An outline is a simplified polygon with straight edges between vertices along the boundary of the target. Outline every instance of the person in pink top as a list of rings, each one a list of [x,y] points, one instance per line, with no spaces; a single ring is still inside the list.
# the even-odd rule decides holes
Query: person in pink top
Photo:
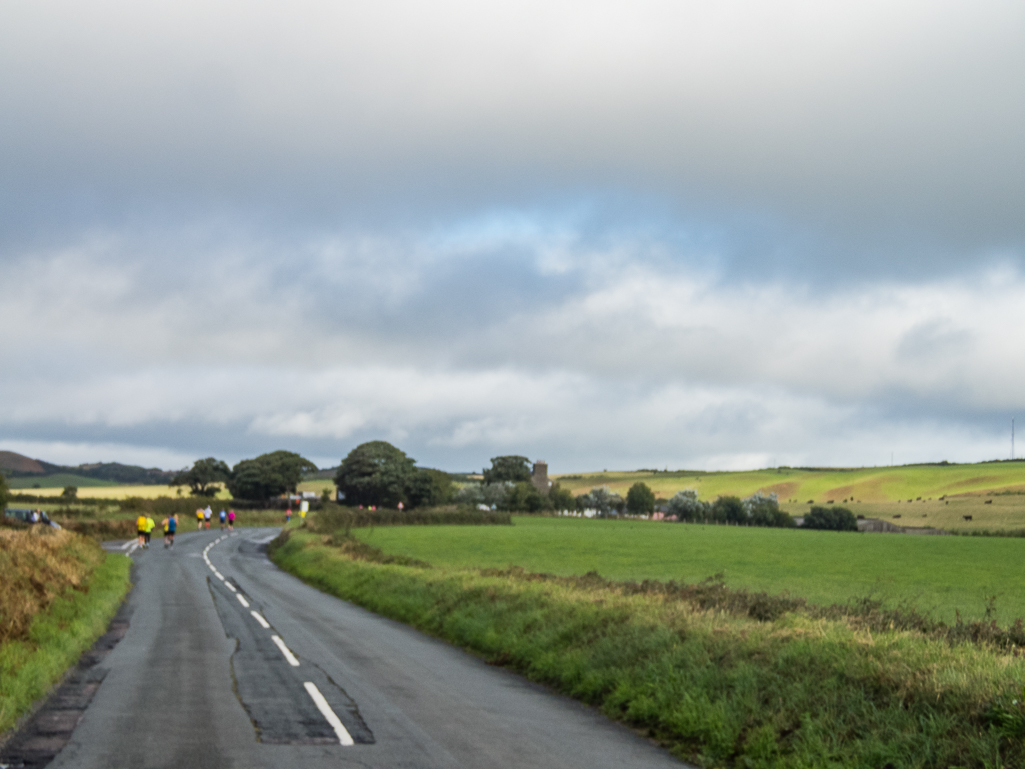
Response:
[[[229,531],[233,531],[233,526],[235,519],[235,512],[232,508],[231,510],[229,510],[227,518]]]

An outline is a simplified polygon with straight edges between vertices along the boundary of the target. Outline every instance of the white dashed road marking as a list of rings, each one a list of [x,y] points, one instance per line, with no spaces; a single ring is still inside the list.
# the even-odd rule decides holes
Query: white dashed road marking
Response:
[[[278,635],[273,635],[272,640],[282,653],[291,666],[298,667],[300,664],[298,660],[287,647]]]
[[[265,620],[263,616],[253,609],[250,613],[264,629],[270,629],[269,623]]]
[[[304,687],[307,691],[322,714],[335,731],[341,745],[346,746],[350,746],[354,745],[354,741],[338,717],[331,708],[329,704],[317,688],[312,682],[305,682]]]

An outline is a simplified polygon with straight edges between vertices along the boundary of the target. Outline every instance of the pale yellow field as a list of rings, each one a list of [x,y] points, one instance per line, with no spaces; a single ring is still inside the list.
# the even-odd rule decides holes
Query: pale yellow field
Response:
[[[105,499],[120,499],[135,497],[150,499],[163,496],[168,497],[186,496],[190,493],[188,487],[178,487],[158,485],[135,485],[126,486],[80,487],[78,491],[78,498]],[[13,493],[26,493],[42,497],[59,497],[63,490],[59,488],[17,489]],[[217,499],[230,499],[231,495],[224,488],[217,495]]]
[[[124,486],[79,487],[78,498],[121,500],[130,497],[138,497],[148,499],[164,496],[169,497],[188,496],[190,493],[188,487],[179,487],[160,485],[134,485]],[[319,494],[326,488],[334,494],[335,486],[331,480],[311,480],[298,485],[298,491],[313,491]],[[42,497],[60,497],[63,488],[32,488],[30,489],[15,489],[13,493],[26,493]],[[217,499],[232,499],[231,495],[227,490],[222,488],[217,495]]]
[[[334,496],[336,488],[334,482],[329,479],[315,479],[317,480],[304,481],[298,485],[297,490],[301,492],[306,491],[312,491],[321,494],[325,488]]]

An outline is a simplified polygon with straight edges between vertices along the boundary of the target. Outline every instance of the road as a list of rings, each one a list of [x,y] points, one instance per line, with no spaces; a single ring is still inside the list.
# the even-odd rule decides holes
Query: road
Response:
[[[266,556],[266,546],[276,529],[244,529],[225,535],[215,530],[180,534],[174,548],[166,551],[156,538],[150,550],[133,549],[136,582],[123,613],[129,622],[121,640],[96,666],[98,686],[51,767],[82,769],[122,767],[217,767],[386,767],[390,769],[561,767],[586,769],[684,766],[664,751],[592,710],[409,628],[311,588],[273,565]]]

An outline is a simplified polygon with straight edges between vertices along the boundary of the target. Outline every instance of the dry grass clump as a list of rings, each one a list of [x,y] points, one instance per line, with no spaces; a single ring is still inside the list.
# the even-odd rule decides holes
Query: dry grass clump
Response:
[[[95,542],[72,533],[37,526],[27,530],[0,529],[0,643],[26,637],[33,618],[70,590],[85,590],[87,578],[103,559],[103,552]]]

